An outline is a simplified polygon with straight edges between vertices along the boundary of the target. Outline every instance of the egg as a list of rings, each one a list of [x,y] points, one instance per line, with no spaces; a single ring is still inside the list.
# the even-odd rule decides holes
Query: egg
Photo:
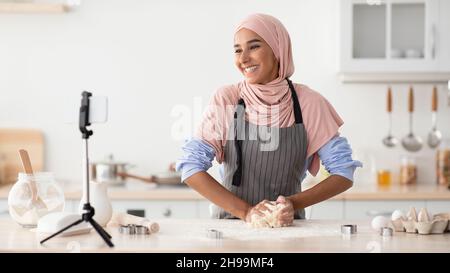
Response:
[[[418,221],[421,222],[427,222],[431,221],[432,218],[428,212],[425,208],[422,208],[419,213],[418,216]]]
[[[406,217],[405,213],[401,210],[397,210],[399,209],[396,210],[392,213],[391,220],[396,221],[394,220],[402,219],[406,219]]]
[[[411,207],[409,211],[406,216],[408,221],[417,221],[417,215],[416,211],[414,207]]]
[[[375,217],[374,217],[371,223],[372,228],[377,231],[384,227],[388,227],[390,222],[390,221],[387,217],[381,216],[377,216]]]

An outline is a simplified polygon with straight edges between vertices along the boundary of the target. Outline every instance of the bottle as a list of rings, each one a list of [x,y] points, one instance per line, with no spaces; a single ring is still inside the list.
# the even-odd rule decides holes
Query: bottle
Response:
[[[444,139],[439,146],[436,152],[436,176],[437,184],[440,185],[450,186],[450,139]]]
[[[400,178],[399,180],[401,185],[415,185],[417,182],[417,166],[414,158],[409,156],[402,156],[401,160],[400,173]]]
[[[94,208],[95,212],[93,219],[104,228],[110,220],[112,216],[112,205],[107,193],[107,186],[106,182],[102,182],[90,181],[89,187],[90,191],[89,198],[90,196],[90,205]],[[83,196],[79,204],[78,210],[81,215],[84,211],[83,208],[86,197],[86,192],[83,192]]]

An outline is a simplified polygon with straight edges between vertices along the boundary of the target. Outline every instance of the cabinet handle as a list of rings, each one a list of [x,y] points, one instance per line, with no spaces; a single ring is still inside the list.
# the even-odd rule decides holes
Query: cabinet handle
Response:
[[[129,209],[127,210],[127,214],[128,214],[140,217],[145,217],[145,209]]]
[[[381,211],[371,210],[366,212],[366,215],[371,217],[380,216],[378,215],[390,217],[392,215],[393,211]]]
[[[170,217],[172,213],[171,209],[169,208],[165,209],[165,211],[163,212],[163,216],[168,217]]]

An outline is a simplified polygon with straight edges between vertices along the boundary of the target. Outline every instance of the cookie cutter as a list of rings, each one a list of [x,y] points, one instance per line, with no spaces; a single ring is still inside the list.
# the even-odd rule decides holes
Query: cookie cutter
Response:
[[[141,235],[150,234],[150,232],[148,228],[144,226],[138,225],[131,224],[127,225],[123,225],[119,226],[119,232],[123,234],[126,234],[131,235],[136,234]]]
[[[383,227],[381,228],[380,229],[380,235],[385,236],[393,236],[393,229],[389,227]]]
[[[221,239],[223,236],[222,232],[218,230],[214,229],[209,229],[206,231],[206,235],[208,238],[215,239]]]
[[[349,224],[345,224],[347,225],[341,225],[341,233],[344,234],[348,235],[349,234],[355,234],[357,231],[357,225]]]

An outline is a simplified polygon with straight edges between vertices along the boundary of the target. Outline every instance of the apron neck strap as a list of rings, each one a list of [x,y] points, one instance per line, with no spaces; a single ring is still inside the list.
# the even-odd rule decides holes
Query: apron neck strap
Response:
[[[302,114],[301,109],[299,102],[298,97],[292,82],[289,78],[286,78],[287,81],[291,92],[293,103],[295,119],[296,124],[302,124],[303,122]]]

